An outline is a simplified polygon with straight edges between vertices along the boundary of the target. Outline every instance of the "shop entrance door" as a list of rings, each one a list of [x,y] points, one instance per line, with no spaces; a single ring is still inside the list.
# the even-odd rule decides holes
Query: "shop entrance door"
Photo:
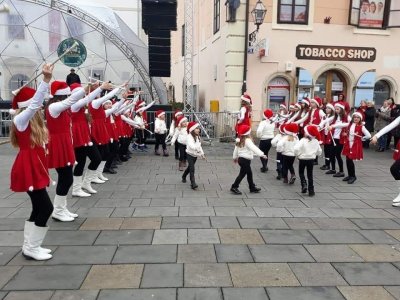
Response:
[[[347,86],[346,80],[343,75],[339,72],[335,70],[328,70],[319,76],[316,82],[314,89],[314,97],[319,97],[322,99],[326,99],[327,102],[332,102],[340,94],[346,94]]]

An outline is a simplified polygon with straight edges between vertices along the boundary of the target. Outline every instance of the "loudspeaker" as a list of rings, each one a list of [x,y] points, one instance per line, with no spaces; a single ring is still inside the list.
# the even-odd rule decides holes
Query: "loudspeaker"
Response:
[[[154,29],[177,30],[177,19],[176,21],[177,13],[177,0],[142,0],[142,28],[146,31]]]

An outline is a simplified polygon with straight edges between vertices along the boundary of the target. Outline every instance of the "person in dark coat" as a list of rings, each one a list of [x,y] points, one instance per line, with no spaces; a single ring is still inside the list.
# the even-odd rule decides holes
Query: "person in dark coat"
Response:
[[[371,133],[375,132],[374,131],[374,126],[375,120],[376,110],[374,106],[374,102],[373,101],[369,101],[368,103],[367,101],[367,106],[364,113],[365,115],[365,128]],[[369,140],[365,140],[367,141],[363,141],[363,147],[365,148],[369,148]]]
[[[75,69],[72,68],[70,71],[70,74],[67,76],[66,81],[66,82],[68,85],[69,86],[74,83],[78,83],[81,84],[81,81],[79,75],[75,73]]]

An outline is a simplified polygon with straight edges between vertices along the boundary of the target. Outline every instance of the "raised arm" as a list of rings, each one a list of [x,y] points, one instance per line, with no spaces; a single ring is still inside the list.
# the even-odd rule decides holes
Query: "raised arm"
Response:
[[[32,118],[37,111],[41,109],[45,97],[49,89],[49,83],[52,77],[52,73],[54,66],[48,65],[50,64],[45,64],[42,69],[42,72],[44,76],[43,80],[40,84],[32,100],[26,109],[13,118],[13,122],[15,125],[18,131],[24,131],[28,127],[30,119]]]
[[[110,99],[119,93],[122,89],[122,87],[117,87],[110,92],[104,96],[98,99],[92,101],[92,107],[95,109],[99,109],[104,102]]]
[[[50,104],[48,108],[50,114],[53,118],[57,118],[62,112],[70,108],[72,105],[85,96],[85,89],[83,88],[77,88],[67,99],[57,102]]]
[[[393,121],[378,132],[374,137],[378,138],[377,139],[393,130],[395,128],[400,125],[400,116]]]
[[[103,87],[98,87],[85,97],[79,100],[71,106],[71,111],[73,112],[77,112],[82,108],[89,104],[92,101],[98,97],[101,93],[103,89]]]
[[[122,115],[121,118],[123,121],[132,126],[136,128],[140,128],[140,125],[135,122],[131,119],[127,117],[124,115]]]
[[[106,117],[108,117],[120,108],[123,103],[123,101],[119,101],[112,105],[113,106],[109,109],[105,110]]]

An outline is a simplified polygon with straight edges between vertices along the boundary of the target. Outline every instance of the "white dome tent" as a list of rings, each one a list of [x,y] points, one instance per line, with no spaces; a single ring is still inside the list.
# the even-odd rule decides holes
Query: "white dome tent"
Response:
[[[101,80],[110,80],[115,83],[120,84],[129,80],[129,84],[140,88],[152,98],[162,104],[167,103],[167,92],[161,78],[150,78],[148,70],[148,48],[112,9],[102,6],[91,9],[89,5],[80,7],[67,2],[55,0],[0,0],[0,78],[1,98],[7,100],[12,98],[11,91],[17,88],[28,79],[34,77],[44,62],[51,62],[57,59],[57,47],[64,39],[73,38],[82,42],[86,48],[87,58],[83,64],[75,68],[76,72],[81,78],[82,82],[88,82],[91,73],[99,75]],[[55,68],[54,75],[56,79],[64,80],[69,73],[70,67],[58,62]]]

